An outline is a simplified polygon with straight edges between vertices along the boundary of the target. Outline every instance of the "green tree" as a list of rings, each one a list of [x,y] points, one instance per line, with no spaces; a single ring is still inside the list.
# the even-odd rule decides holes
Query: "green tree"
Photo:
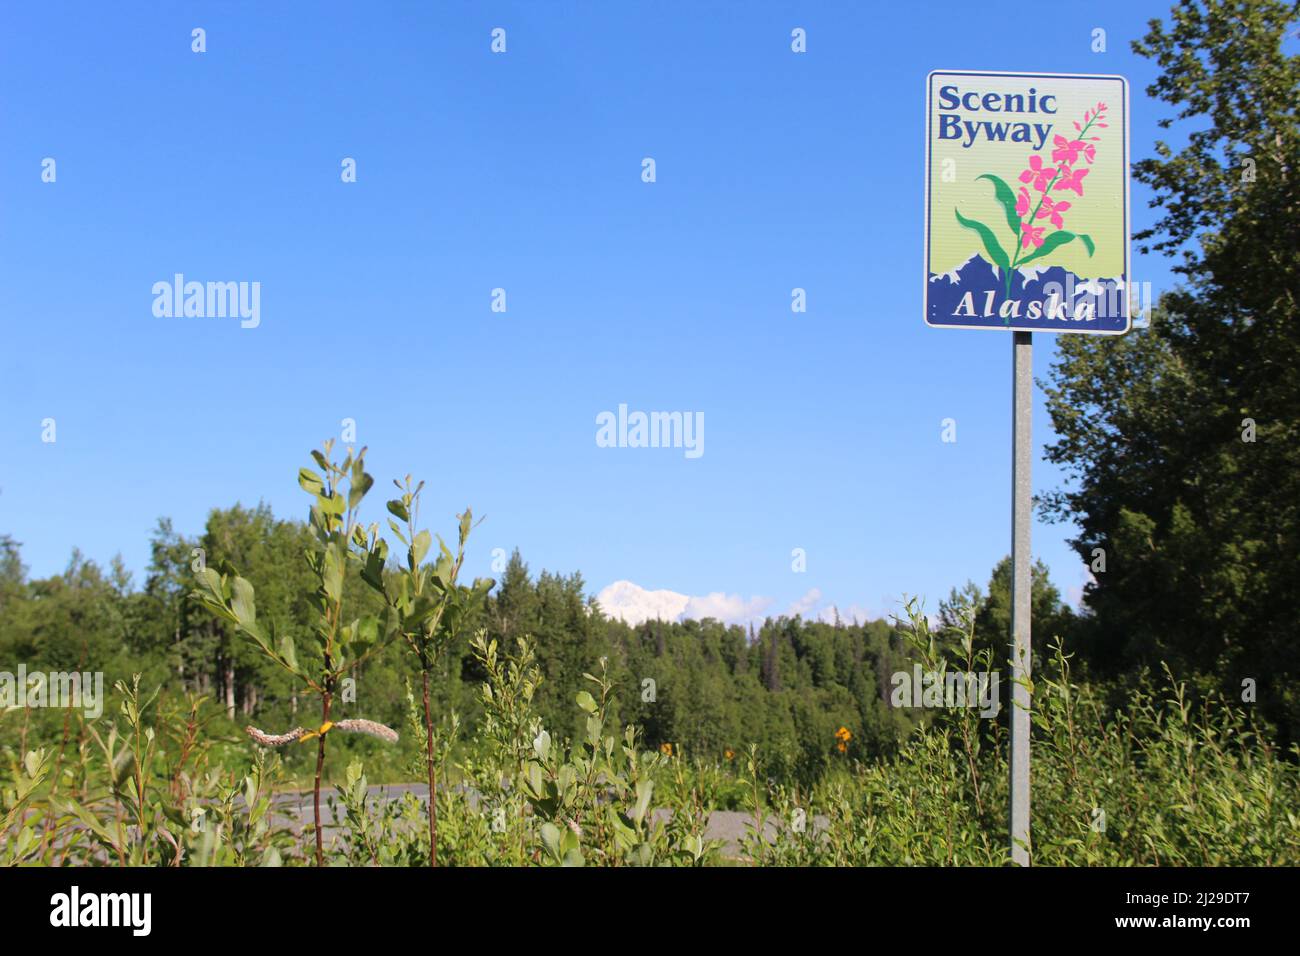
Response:
[[[1245,678],[1257,680],[1265,713],[1282,725],[1284,739],[1293,739],[1300,725],[1299,656],[1291,633],[1300,611],[1295,575],[1300,563],[1300,196],[1300,58],[1283,52],[1282,39],[1296,26],[1297,6],[1277,0],[1190,0],[1174,7],[1168,26],[1156,20],[1134,50],[1158,63],[1163,71],[1147,92],[1175,110],[1160,125],[1185,124],[1186,144],[1179,149],[1158,141],[1154,156],[1134,164],[1136,178],[1152,188],[1157,220],[1134,238],[1173,257],[1186,285],[1164,295],[1149,327],[1118,340],[1074,335],[1063,340],[1046,389],[1057,440],[1048,450],[1048,459],[1064,467],[1071,481],[1045,500],[1052,515],[1079,523],[1075,548],[1086,562],[1105,561],[1084,595],[1093,615],[1084,645],[1095,665],[1118,670],[1165,660],[1183,673],[1201,673],[1237,696]]]
[[[954,589],[948,601],[941,602],[940,619],[945,626],[960,627],[954,611],[963,599],[970,601],[975,610],[975,651],[989,649],[994,652],[994,660],[1000,662],[1008,660],[1011,637],[1012,602],[1011,593],[1011,556],[1005,556],[995,566],[985,592],[970,584],[960,591]],[[1049,567],[1038,559],[1031,568],[1031,642],[1036,661],[1042,659],[1047,649],[1057,637],[1069,642],[1076,626],[1076,617],[1068,605],[1064,604],[1056,587],[1051,581]]]

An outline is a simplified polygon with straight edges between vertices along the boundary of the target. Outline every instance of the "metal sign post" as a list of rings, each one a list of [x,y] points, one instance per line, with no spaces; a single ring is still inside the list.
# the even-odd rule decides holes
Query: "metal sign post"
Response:
[[[1032,353],[1032,332],[1016,331],[1013,336],[1013,408],[1012,585],[1011,589],[1012,611],[1011,661],[1012,665],[1012,707],[1010,715],[1010,798],[1009,825],[1012,861],[1026,867],[1030,861],[1030,695],[1025,684],[1031,676],[1031,571],[1032,467],[1031,423],[1033,402]]]
[[[1030,795],[1031,674],[1032,332],[1123,334],[1131,328],[1128,173],[1128,88],[1122,76],[937,70],[927,76],[924,315],[930,327],[1000,330],[1013,332],[1012,624],[1009,644],[1011,688],[1008,828],[1011,861],[1026,866],[1031,862]]]

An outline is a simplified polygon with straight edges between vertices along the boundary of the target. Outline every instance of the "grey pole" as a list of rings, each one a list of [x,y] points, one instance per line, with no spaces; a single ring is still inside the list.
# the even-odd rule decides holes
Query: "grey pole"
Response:
[[[1031,546],[1032,492],[1031,479],[1032,457],[1031,433],[1032,397],[1032,332],[1016,331],[1013,335],[1013,513],[1012,536],[1012,708],[1010,716],[1010,835],[1012,860],[1016,865],[1029,866],[1030,859],[1030,694],[1020,681],[1029,680],[1031,670],[1030,638],[1031,632]]]

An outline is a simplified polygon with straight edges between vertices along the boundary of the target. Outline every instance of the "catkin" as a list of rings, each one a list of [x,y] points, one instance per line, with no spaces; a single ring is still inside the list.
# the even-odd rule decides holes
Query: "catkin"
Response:
[[[362,733],[393,743],[397,742],[399,738],[398,733],[387,726],[365,719],[346,719],[335,723],[334,728],[352,732]]]
[[[396,743],[399,738],[398,733],[385,725],[365,719],[346,719],[334,723],[330,729],[366,734],[391,743]],[[277,735],[267,733],[250,725],[245,728],[246,733],[256,742],[262,746],[273,747],[291,743],[303,737],[307,732],[303,727],[297,727],[286,733]]]
[[[287,733],[279,735],[270,735],[250,725],[245,728],[246,733],[255,741],[261,745],[270,747],[283,745],[297,740],[306,732],[304,728],[297,727]]]

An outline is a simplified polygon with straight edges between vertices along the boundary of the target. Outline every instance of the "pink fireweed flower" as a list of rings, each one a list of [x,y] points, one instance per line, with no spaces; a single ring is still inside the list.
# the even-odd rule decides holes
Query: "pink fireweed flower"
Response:
[[[1083,195],[1082,180],[1089,172],[1087,168],[1077,169],[1071,169],[1067,167],[1061,167],[1061,176],[1056,182],[1054,188],[1059,191],[1073,191],[1082,198]]]
[[[1079,150],[1083,144],[1078,140],[1071,141],[1060,135],[1055,135],[1054,140],[1055,148],[1052,153],[1052,162],[1069,165],[1076,161]]]
[[[1036,215],[1036,219],[1050,218],[1052,225],[1058,229],[1063,227],[1062,214],[1071,207],[1071,203],[1067,201],[1054,201],[1049,196],[1044,196],[1040,207]]]
[[[1060,135],[1056,135],[1053,140],[1056,147],[1051,154],[1053,162],[1072,166],[1077,160],[1080,152],[1085,152],[1089,145],[1080,139],[1071,141]]]
[[[1033,188],[1040,192],[1046,192],[1051,181],[1056,172],[1052,166],[1044,166],[1041,157],[1035,154],[1030,157],[1029,162],[1030,169],[1025,170],[1019,175],[1019,180],[1024,183],[1033,183]]]
[[[1022,223],[1021,233],[1022,249],[1028,249],[1031,244],[1035,247],[1040,247],[1043,243],[1043,235],[1046,227],[1034,227],[1027,221]]]
[[[1015,209],[1018,216],[1024,216],[1029,212],[1031,204],[1030,196],[1026,188],[1022,186],[1019,189],[1019,193]]]

